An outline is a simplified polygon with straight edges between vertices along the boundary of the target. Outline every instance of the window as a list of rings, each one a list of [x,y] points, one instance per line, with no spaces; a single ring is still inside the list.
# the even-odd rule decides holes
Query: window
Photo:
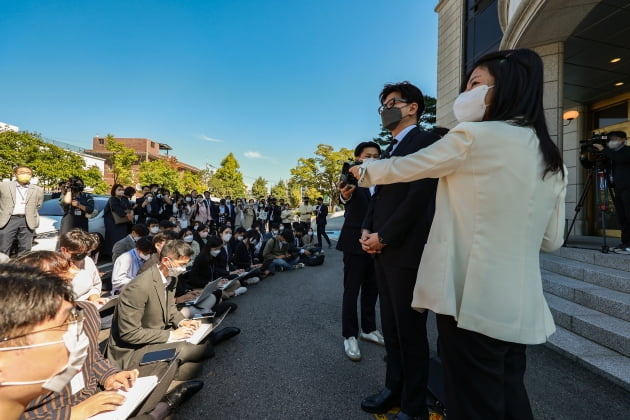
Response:
[[[626,100],[625,102],[594,112],[595,120],[595,128],[600,128],[628,121],[628,103]]]
[[[151,142],[150,145],[151,148],[155,148],[155,142]]]
[[[98,140],[98,144],[100,145],[104,145],[104,140],[103,138],[99,138]]]
[[[466,0],[466,24],[465,35],[466,39],[464,55],[465,59],[464,73],[470,72],[475,62],[485,54],[498,50],[503,36],[498,17],[497,0]]]

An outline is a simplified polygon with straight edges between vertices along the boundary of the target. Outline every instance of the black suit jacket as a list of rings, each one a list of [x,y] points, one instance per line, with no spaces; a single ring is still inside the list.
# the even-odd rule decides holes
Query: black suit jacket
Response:
[[[345,203],[344,221],[336,247],[337,250],[356,255],[365,254],[359,242],[361,235],[361,228],[367,212],[371,198],[369,188],[365,188],[359,187],[354,191],[352,197]]]
[[[384,265],[394,265],[401,268],[417,269],[429,232],[434,213],[437,179],[423,179],[418,181],[378,186],[369,206],[362,228],[368,229],[372,232],[378,232],[386,244],[381,253],[379,259]],[[422,131],[416,126],[405,136],[394,151],[392,156],[405,156],[430,145],[439,139],[438,134]]]
[[[328,208],[327,205],[323,204],[319,206],[319,210],[316,214],[316,224],[319,225],[326,225],[327,223]]]

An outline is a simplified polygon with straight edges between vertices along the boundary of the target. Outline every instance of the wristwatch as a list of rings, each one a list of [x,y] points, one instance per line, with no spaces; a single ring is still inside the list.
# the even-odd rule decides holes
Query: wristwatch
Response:
[[[379,242],[382,246],[386,246],[387,244],[384,240],[380,234],[378,234],[378,238]]]

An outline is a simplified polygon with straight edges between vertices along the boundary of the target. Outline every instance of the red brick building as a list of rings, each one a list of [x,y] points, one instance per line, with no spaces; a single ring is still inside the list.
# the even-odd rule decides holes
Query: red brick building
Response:
[[[132,170],[135,182],[137,183],[138,170],[141,163],[147,161],[164,160],[175,157],[167,155],[172,148],[166,144],[157,142],[150,139],[142,138],[114,138],[115,141],[123,143],[125,147],[131,148],[135,151],[138,158],[137,163],[132,166]],[[106,137],[93,137],[93,148],[85,152],[105,159],[104,177],[104,181],[111,185],[114,183],[114,177],[112,171],[111,152],[106,149]],[[202,171],[191,165],[176,160],[176,170],[181,172],[186,170],[196,174]],[[166,150],[166,154],[159,153]]]

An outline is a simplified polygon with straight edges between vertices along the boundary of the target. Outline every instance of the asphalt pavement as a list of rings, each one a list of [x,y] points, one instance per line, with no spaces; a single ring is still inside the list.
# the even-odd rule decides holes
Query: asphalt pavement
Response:
[[[376,417],[362,411],[359,404],[363,397],[379,391],[383,385],[385,372],[384,348],[368,342],[359,342],[363,358],[360,362],[352,362],[344,355],[341,328],[342,264],[341,252],[325,248],[326,262],[320,266],[276,274],[251,287],[247,294],[233,298],[239,309],[225,319],[224,325],[241,327],[241,334],[217,346],[215,357],[205,363],[201,379],[205,381],[204,388],[178,409],[172,418],[210,420],[273,419],[317,419],[372,420]],[[630,419],[630,393],[543,346],[531,346],[528,350],[528,366],[526,382],[535,419]],[[430,343],[434,352],[436,338],[435,319],[430,315],[428,328]],[[328,225],[333,229],[340,227],[341,218]]]

